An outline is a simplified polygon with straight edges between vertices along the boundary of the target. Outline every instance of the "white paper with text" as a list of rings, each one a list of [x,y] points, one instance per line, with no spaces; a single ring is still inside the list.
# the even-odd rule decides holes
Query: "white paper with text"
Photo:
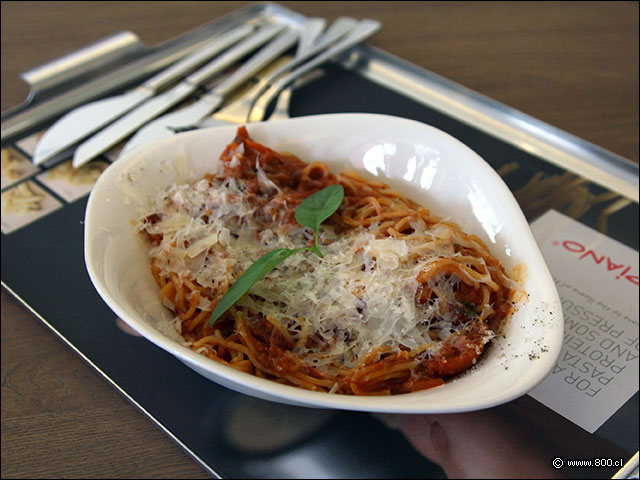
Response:
[[[638,390],[639,363],[638,358],[639,339],[638,318],[638,252],[556,211],[551,210],[535,221],[531,226],[541,251],[554,278],[562,302],[565,326],[563,349],[552,373],[529,395],[586,430],[593,433]]]

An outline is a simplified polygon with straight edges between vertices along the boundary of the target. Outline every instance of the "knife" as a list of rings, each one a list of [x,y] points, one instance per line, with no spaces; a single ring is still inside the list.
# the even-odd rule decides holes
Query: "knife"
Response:
[[[52,158],[78,142],[84,138],[115,120],[153,96],[162,88],[171,83],[235,43],[248,36],[255,29],[248,25],[243,25],[219,36],[194,53],[179,61],[169,68],[147,80],[144,84],[122,95],[111,97],[87,104],[76,109],[64,116],[48,129],[36,146],[33,156],[33,164],[39,165]]]
[[[74,168],[80,167],[133,133],[149,121],[184,100],[195,92],[199,86],[271,39],[278,35],[270,44],[274,53],[270,59],[281,54],[292,47],[298,39],[296,33],[287,29],[283,33],[284,25],[269,25],[262,28],[248,39],[226,52],[220,57],[190,75],[184,80],[166,92],[149,100],[92,137],[79,146],[74,153],[73,162]],[[251,70],[244,80],[248,80],[255,70]]]

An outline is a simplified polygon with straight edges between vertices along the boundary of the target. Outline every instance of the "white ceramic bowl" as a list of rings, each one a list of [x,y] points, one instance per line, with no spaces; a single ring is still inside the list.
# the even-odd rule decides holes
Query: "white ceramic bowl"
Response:
[[[291,152],[305,161],[324,161],[335,172],[353,168],[366,176],[376,176],[439,215],[450,218],[467,231],[479,235],[508,270],[523,265],[526,276],[523,285],[530,298],[522,302],[510,321],[504,336],[496,339],[478,364],[471,370],[435,389],[388,397],[358,397],[314,392],[282,385],[228,368],[181,345],[176,334],[165,325],[173,316],[158,300],[158,288],[150,273],[149,262],[141,239],[130,222],[138,216],[140,205],[170,184],[187,182],[214,170],[220,153],[234,137],[237,126],[220,127],[184,133],[135,150],[119,159],[104,172],[93,189],[87,206],[85,229],[85,256],[88,272],[98,292],[114,312],[136,331],[207,378],[236,391],[273,401],[302,406],[394,413],[435,413],[468,411],[494,406],[521,396],[541,382],[551,370],[560,352],[563,330],[561,307],[555,286],[524,217],[512,194],[492,168],[468,147],[442,131],[418,122],[382,115],[341,114],[316,116],[247,125],[250,137],[276,150]]]

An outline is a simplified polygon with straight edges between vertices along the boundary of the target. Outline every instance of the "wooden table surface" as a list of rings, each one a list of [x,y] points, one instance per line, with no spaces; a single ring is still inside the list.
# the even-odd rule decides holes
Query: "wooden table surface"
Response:
[[[315,2],[280,2],[285,6],[308,16],[321,16],[331,20],[341,15],[381,20],[384,28],[369,43],[638,163],[638,3],[630,2]],[[3,290],[1,327],[2,355],[2,478],[70,477],[159,478],[206,478],[210,475],[151,423],[42,324]],[[246,5],[251,2],[2,2],[2,47],[1,110],[22,103],[28,91],[18,74],[121,30],[134,31],[148,46],[161,43]]]

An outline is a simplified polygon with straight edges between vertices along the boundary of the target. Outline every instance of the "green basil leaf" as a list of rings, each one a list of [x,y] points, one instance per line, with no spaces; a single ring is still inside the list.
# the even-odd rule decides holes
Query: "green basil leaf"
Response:
[[[302,249],[294,249],[280,248],[268,252],[261,257],[248,268],[233,284],[220,300],[212,313],[210,323],[211,327],[219,318],[224,313],[242,297],[254,284],[260,280],[274,268],[288,257]]]
[[[315,233],[315,247],[304,247],[296,249],[279,248],[266,253],[250,266],[234,283],[220,300],[212,313],[210,321],[210,327],[257,282],[288,257],[296,253],[306,250],[312,251],[320,257],[324,257],[318,247],[318,226],[338,209],[344,198],[344,188],[340,185],[333,185],[316,192],[305,199],[296,209],[295,218],[303,226],[314,229]]]
[[[328,218],[338,209],[344,198],[344,190],[342,185],[332,185],[316,192],[308,197],[300,204],[296,210],[295,215],[296,220],[303,226],[316,230],[322,222]]]

